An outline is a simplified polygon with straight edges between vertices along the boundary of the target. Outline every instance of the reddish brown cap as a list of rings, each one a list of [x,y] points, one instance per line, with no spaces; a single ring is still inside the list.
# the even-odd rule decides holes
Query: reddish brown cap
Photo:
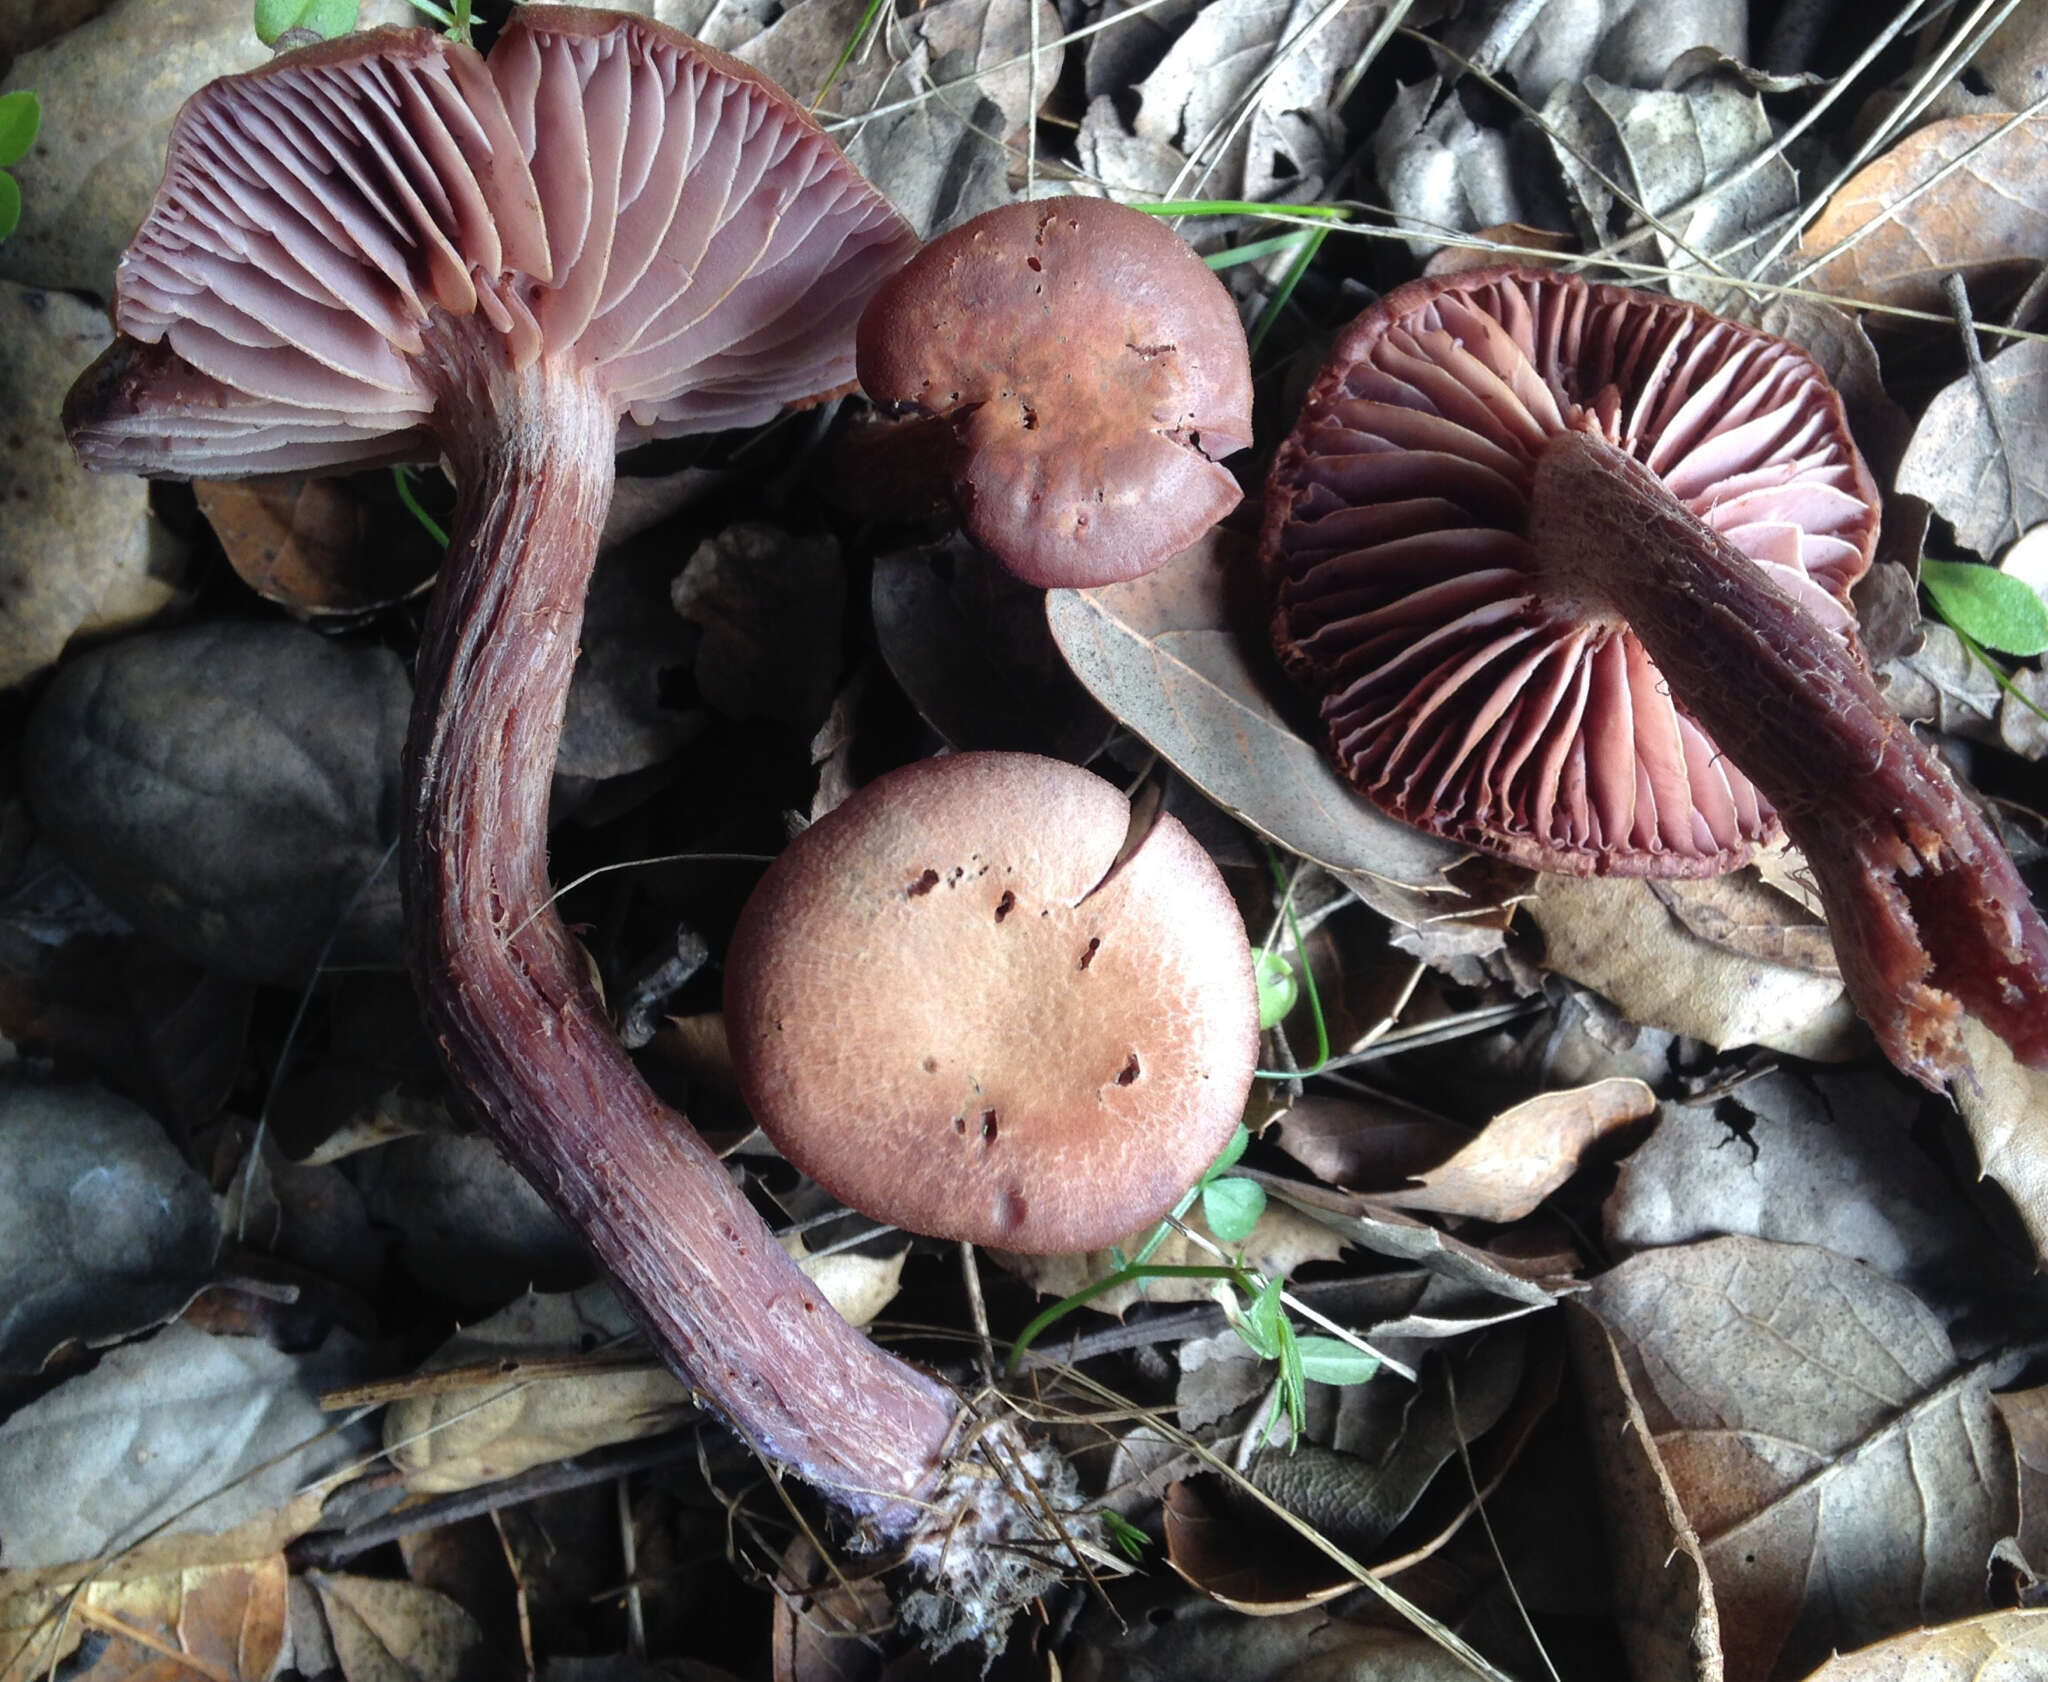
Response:
[[[1022,202],[980,216],[929,245],[879,293],[859,323],[860,382],[874,400],[896,412],[947,416],[957,438],[954,491],[969,533],[1022,579],[1039,586],[1088,586],[1138,577],[1194,541],[1242,499],[1236,480],[1217,463],[1251,441],[1251,381],[1245,336],[1229,293],[1187,245],[1158,219],[1102,199],[1078,197]]]
[[[1670,694],[1657,668],[1627,625],[1539,576],[1528,536],[1529,497],[1536,459],[1551,439],[1578,430],[1606,440],[1657,474],[1681,505],[1731,542],[1822,624],[1854,645],[1848,589],[1868,566],[1879,523],[1876,489],[1854,447],[1839,398],[1804,352],[1684,302],[1544,271],[1496,269],[1416,282],[1392,293],[1342,334],[1270,473],[1262,544],[1277,649],[1293,677],[1320,696],[1334,756],[1357,786],[1392,816],[1532,866],[1575,872],[1698,877],[1733,867],[1777,831],[1776,813]]]
[[[765,876],[734,933],[725,994],[728,1035],[742,1090],[759,1124],[790,1160],[851,1206],[916,1232],[1043,1254],[1099,1248],[1164,1215],[1228,1142],[1249,1090],[1258,1040],[1256,991],[1242,920],[1213,862],[1176,820],[1163,816],[1121,864],[1131,808],[1115,787],[1072,765],[1027,754],[975,753],[925,760],[880,778],[798,837]]]
[[[790,98],[756,72],[659,24],[578,7],[518,8],[488,59],[424,30],[386,29],[326,43],[210,84],[186,103],[174,126],[165,178],[117,276],[114,315],[123,337],[74,390],[66,417],[91,466],[215,477],[434,456],[433,436],[453,424],[463,358],[482,348],[516,370],[546,353],[576,358],[621,410],[620,443],[757,422],[851,381],[850,333],[866,296],[916,248],[914,235]]]

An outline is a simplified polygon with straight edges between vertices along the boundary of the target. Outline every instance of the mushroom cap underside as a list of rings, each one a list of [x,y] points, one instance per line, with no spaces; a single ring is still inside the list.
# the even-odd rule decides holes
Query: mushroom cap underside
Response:
[[[1392,292],[1342,333],[1270,473],[1261,548],[1276,647],[1291,675],[1318,697],[1334,757],[1362,792],[1403,821],[1539,868],[1576,872],[1699,877],[1731,868],[1778,832],[1772,807],[1673,698],[1638,638],[1608,611],[1573,598],[1537,568],[1527,520],[1535,464],[1551,440],[1586,431],[1643,462],[1692,516],[1722,535],[1823,626],[1855,646],[1849,588],[1870,565],[1879,503],[1834,390],[1798,348],[1676,300],[1544,271],[1494,269],[1417,282]]]
[[[914,234],[788,96],[752,69],[651,20],[570,7],[527,6],[516,10],[488,58],[424,30],[387,28],[319,45],[210,84],[187,102],[174,125],[164,181],[116,276],[114,315],[122,337],[73,394],[66,421],[91,466],[212,477],[431,457],[462,403],[450,364],[483,349],[515,369],[543,355],[574,358],[620,408],[620,442],[750,424],[851,383],[853,328],[866,297],[916,249]]]
[[[1024,581],[1040,586],[1088,586],[1138,576],[1185,548],[1239,502],[1242,491],[1220,460],[1250,442],[1251,380],[1244,332],[1228,291],[1184,242],[1156,218],[1103,199],[1076,197],[1015,203],[978,217],[927,246],[876,297],[859,324],[859,372],[868,395],[891,410],[945,416],[955,431],[954,492],[969,533]]]
[[[916,1232],[1047,1254],[1100,1248],[1165,1213],[1230,1139],[1250,1084],[1258,1038],[1256,992],[1241,918],[1214,864],[1177,821],[1163,816],[1124,859],[1131,807],[1113,786],[1071,765],[1026,754],[971,753],[922,761],[882,777],[798,837],[763,879],[734,933],[725,1012],[739,1082],[757,1121],[788,1158],[853,1207]]]

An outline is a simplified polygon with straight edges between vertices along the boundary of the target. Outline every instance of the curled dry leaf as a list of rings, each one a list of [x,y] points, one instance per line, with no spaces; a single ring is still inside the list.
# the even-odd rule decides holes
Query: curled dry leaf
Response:
[[[2048,1073],[2019,1065],[2001,1039],[1972,1018],[1964,1018],[1963,1039],[1975,1070],[1976,1080],[1957,1083],[1953,1096],[1967,1127],[1983,1176],[1997,1182],[2010,1198],[2032,1244],[2037,1262],[2048,1263],[2048,1140],[2043,1140],[2042,1117],[2048,1114]]]
[[[486,1638],[473,1616],[448,1596],[414,1583],[311,1571],[307,1577],[317,1594],[331,1644],[344,1676],[354,1682],[461,1682],[469,1676]]]
[[[1941,1322],[1915,1296],[1870,1269],[1821,1249],[1727,1238],[1636,1256],[1596,1281],[1583,1300],[1610,1335],[1661,1462],[1711,1575],[1728,1682],[1803,1675],[1832,1651],[1861,1646],[1920,1623],[1967,1615],[1984,1608],[1986,1559],[2016,1521],[2012,1461],[1989,1397],[1998,1365],[1960,1366]],[[1652,1537],[1617,1535],[1619,1552],[1671,1546],[1662,1530]],[[1581,1347],[1581,1373],[1600,1367],[1597,1345]]]
[[[1840,975],[1836,956],[1824,921],[1761,876],[1759,869],[1746,869],[1721,877],[1692,881],[1650,881],[1656,899],[1686,931],[1723,951],[1815,976],[1832,977]],[[1805,867],[1796,852],[1781,848],[1771,855],[1777,865],[1801,873]]]
[[[2014,1537],[2000,1540],[1999,1557],[2017,1568],[2034,1589],[2048,1573],[2048,1388],[2037,1387],[1994,1395],[1992,1399],[2012,1444],[2018,1483],[2018,1526]]]
[[[149,616],[172,601],[181,551],[150,515],[147,484],[138,479],[91,475],[78,465],[58,421],[63,397],[78,369],[110,341],[111,332],[101,310],[63,293],[0,284],[0,508],[0,689],[20,682],[54,663],[72,635],[82,628],[110,630]]]
[[[1644,881],[1619,878],[1576,879],[1547,875],[1539,877],[1526,910],[1546,938],[1546,966],[1606,996],[1630,1020],[1694,1036],[1721,1048],[1752,1043],[1825,1062],[1859,1055],[1868,1040],[1836,980],[1731,951],[1686,929]]]
[[[1811,1673],[1806,1682],[1994,1682],[2007,1676],[2016,1679],[2048,1672],[2048,1610],[2000,1611],[1905,1633],[1861,1650],[1836,1655]]]
[[[1317,747],[1294,731],[1271,697],[1287,693],[1284,681],[1265,667],[1265,637],[1256,606],[1239,595],[1250,584],[1247,538],[1218,529],[1147,577],[1114,586],[1048,592],[1046,610],[1055,640],[1072,670],[1098,701],[1217,804],[1283,847],[1332,869],[1425,890],[1445,888],[1444,873],[1464,853],[1383,816],[1351,787]]]
[[[1609,1079],[1574,1090],[1542,1093],[1501,1113],[1473,1140],[1448,1161],[1424,1175],[1420,1187],[1385,1193],[1385,1201],[1404,1207],[1507,1224],[1531,1213],[1577,1171],[1582,1153],[1607,1134],[1652,1113],[1658,1105],[1652,1090],[1640,1080]]]
[[[1379,1191],[1393,1188],[1448,1160],[1473,1139],[1471,1128],[1389,1098],[1377,1097],[1364,1101],[1308,1093],[1280,1113],[1265,1136],[1321,1180],[1350,1190]]]
[[[124,1099],[90,1085],[50,1085],[13,1077],[0,1082],[0,1136],[6,1140],[6,1173],[0,1176],[0,1371],[34,1374],[53,1350],[70,1338],[97,1345],[158,1323],[181,1308],[209,1278],[220,1228],[207,1182],[182,1159],[153,1117]]]
[[[1443,98],[1440,78],[1402,85],[1371,140],[1373,164],[1391,208],[1405,223],[1436,230],[1484,230],[1480,235],[1513,244],[1559,240],[1568,249],[1574,240],[1517,225],[1524,208],[1515,187],[1509,137],[1500,130],[1478,126],[1458,98]],[[1432,252],[1424,272],[1435,275],[1500,262],[1497,255],[1457,246],[1439,248],[1435,233],[1408,239],[1409,250],[1419,258]]]
[[[1917,131],[1850,178],[1805,233],[1798,249],[1802,264],[1816,264],[1803,278],[1812,289],[1873,303],[1945,312],[1942,282],[1952,272],[1972,279],[2023,278],[2037,266],[2048,235],[2048,116],[2015,121],[2001,114],[1946,118]]]
[[[1968,373],[1941,390],[1927,407],[1899,466],[1897,489],[1925,500],[1953,526],[1958,543],[1988,558],[2027,528],[2048,519],[2048,416],[2037,396],[2048,379],[2048,343],[2029,340],[1999,352],[1987,360],[1983,382]],[[2037,181],[2048,181],[2048,168],[2036,171]]]
[[[383,1417],[386,1453],[415,1495],[466,1489],[613,1443],[661,1434],[695,1414],[689,1389],[652,1359],[609,1285],[599,1284],[571,1294],[529,1295],[461,1331],[438,1349],[421,1368],[422,1391],[392,1403]],[[449,1375],[439,1386],[431,1382],[436,1373]]]
[[[197,481],[194,486],[197,501],[236,572],[254,591],[301,619],[363,614],[407,598],[431,585],[441,553],[426,532],[406,516],[404,526],[376,517],[377,509],[358,480],[287,476],[246,481]]]

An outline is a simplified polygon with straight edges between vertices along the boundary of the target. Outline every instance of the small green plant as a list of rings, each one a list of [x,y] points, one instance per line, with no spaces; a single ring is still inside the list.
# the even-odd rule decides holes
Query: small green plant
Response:
[[[256,0],[254,11],[254,32],[266,46],[275,46],[288,31],[304,30],[324,40],[347,34],[357,27],[359,16],[359,0]]]
[[[21,195],[19,185],[6,167],[17,163],[27,154],[39,131],[41,115],[39,101],[33,92],[23,90],[0,96],[0,240],[7,238],[20,223]]]
[[[414,470],[410,465],[400,464],[392,467],[391,471],[397,495],[401,504],[437,545],[445,551],[450,545],[447,530],[419,501],[413,480]]]
[[[2008,698],[2047,721],[2048,712],[2017,688],[2007,671],[1987,650],[2023,659],[2048,652],[2048,602],[2023,581],[1988,565],[1922,558],[1921,581],[1937,617],[1954,631],[1971,658],[1985,667]]]
[[[432,0],[408,0],[414,9],[433,19],[442,28],[445,35],[465,45],[473,45],[473,0],[452,0],[449,6],[436,5]]]
[[[1131,1560],[1141,1562],[1151,1540],[1146,1532],[1119,1514],[1112,1511],[1104,1511],[1101,1516],[1113,1544]]]

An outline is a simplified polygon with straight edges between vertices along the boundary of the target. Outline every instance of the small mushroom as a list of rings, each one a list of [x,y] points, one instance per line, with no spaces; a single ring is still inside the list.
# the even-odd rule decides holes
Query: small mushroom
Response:
[[[910,230],[785,93],[748,68],[659,25],[572,7],[518,8],[488,58],[421,30],[385,30],[312,48],[202,89],[177,118],[164,182],[120,270],[113,312],[122,336],[74,389],[66,420],[89,466],[213,477],[445,454],[459,484],[450,546],[418,658],[400,862],[413,974],[453,1078],[511,1155],[610,1267],[661,1351],[757,1445],[868,1517],[880,1537],[948,1536],[959,1398],[849,1329],[790,1260],[697,1134],[651,1093],[618,1043],[577,946],[552,909],[545,854],[547,799],[588,579],[612,490],[614,449],[646,438],[757,423],[850,383],[852,326],[866,297],[916,246]],[[951,1568],[936,1540],[922,1557]]]
[[[1251,380],[1245,336],[1230,294],[1187,245],[1158,219],[1103,199],[1074,197],[1016,203],[979,216],[927,246],[873,300],[859,322],[858,367],[862,386],[877,403],[897,414],[946,418],[953,432],[953,492],[969,534],[1032,585],[1082,587],[1139,577],[1191,543],[1241,501],[1239,484],[1219,462],[1251,441]]]
[[[1847,589],[1868,566],[1879,522],[1875,488],[1853,445],[1840,401],[1811,360],[1792,346],[1678,301],[1547,272],[1494,269],[1412,283],[1393,292],[1342,333],[1270,475],[1261,548],[1281,660],[1320,699],[1334,758],[1362,791],[1394,816],[1541,869],[1688,877],[1733,868],[1782,826],[1807,857],[1824,903],[1850,995],[1895,1064],[1932,1087],[1967,1068],[1957,1018],[1972,1010],[2033,1064],[2048,1063],[2048,932],[1995,833],[1876,690],[1859,652]]]
[[[1231,1137],[1252,1081],[1259,1019],[1251,959],[1240,915],[1212,860],[1174,818],[1161,816],[1126,855],[1132,808],[1111,784],[1064,762],[1018,753],[973,753],[926,759],[879,778],[796,838],[767,874],[740,917],[728,966],[725,1015],[739,1084],[759,1125],[791,1161],[851,1206],[912,1231],[1038,1254],[1097,1249],[1164,1215]]]

